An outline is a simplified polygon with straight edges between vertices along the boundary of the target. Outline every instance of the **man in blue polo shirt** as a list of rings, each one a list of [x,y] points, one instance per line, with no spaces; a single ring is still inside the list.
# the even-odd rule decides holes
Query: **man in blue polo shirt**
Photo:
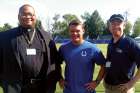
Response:
[[[125,36],[123,31],[125,27],[125,22],[124,17],[120,14],[115,14],[111,16],[109,20],[109,29],[112,35],[112,39],[108,46],[107,55],[106,70],[106,74],[104,80],[105,93],[134,93],[134,86],[136,82],[140,79],[140,66],[139,68],[140,62],[140,48],[138,45],[132,38]],[[138,69],[135,75],[134,74],[135,68],[137,65]]]
[[[103,55],[99,49],[93,44],[84,40],[83,36],[85,31],[84,32],[84,27],[82,23],[81,22],[77,20],[74,20],[70,22],[69,27],[69,34],[70,32],[71,41],[67,42],[67,43],[62,45],[59,50],[62,60],[60,61],[63,61],[64,60],[66,64],[65,71],[65,79],[61,79],[60,82],[60,86],[64,88],[64,93],[95,93],[95,89],[99,83],[102,79],[104,75],[104,71],[105,59]],[[94,69],[95,64],[99,65],[101,67],[99,71],[99,73],[96,79],[95,80],[91,80],[93,79],[93,75]]]

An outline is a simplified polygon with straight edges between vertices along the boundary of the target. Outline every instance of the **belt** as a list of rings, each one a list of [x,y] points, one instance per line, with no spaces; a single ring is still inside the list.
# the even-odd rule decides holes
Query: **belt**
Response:
[[[119,89],[118,85],[111,85],[104,82],[103,83],[105,88],[112,90],[116,90],[117,89],[118,90]]]
[[[39,79],[31,78],[29,79],[24,79],[23,82],[24,85],[33,84],[38,83],[42,81],[42,79]]]

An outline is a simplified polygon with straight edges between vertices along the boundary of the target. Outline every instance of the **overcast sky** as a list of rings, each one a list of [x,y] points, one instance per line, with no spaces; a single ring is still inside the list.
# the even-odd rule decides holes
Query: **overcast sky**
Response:
[[[99,13],[105,22],[112,14],[116,13],[120,13],[122,14],[126,11],[130,12],[129,13],[128,20],[129,20],[133,23],[134,22],[136,18],[140,17],[140,10],[139,12],[140,5],[140,1],[138,0],[0,0],[0,25],[3,25],[4,23],[8,23],[13,26],[17,26],[18,21],[17,16],[19,7],[22,5],[27,3],[32,5],[35,9],[38,17],[40,18],[44,25],[46,25],[46,21],[49,20],[53,21],[52,20],[52,17],[56,14],[60,14],[61,16],[64,14],[69,13],[77,15],[79,17],[85,13],[86,12],[92,13],[97,9]]]

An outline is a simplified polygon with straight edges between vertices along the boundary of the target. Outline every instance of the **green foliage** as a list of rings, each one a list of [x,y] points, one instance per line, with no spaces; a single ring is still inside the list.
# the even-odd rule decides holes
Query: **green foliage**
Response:
[[[54,18],[53,16],[54,23],[52,24],[53,28],[52,27],[52,32],[54,35],[56,31],[57,34],[59,29],[60,31],[61,27],[62,29],[63,27],[60,21],[58,21],[60,17],[60,15],[59,14],[55,14]]]
[[[94,39],[92,38],[96,39],[98,36],[103,34],[103,31],[105,31],[105,25],[97,10],[95,10],[91,15],[88,13],[84,13],[86,14],[81,17],[85,20],[84,25],[85,23],[85,28],[86,32],[85,34],[87,37],[88,35],[90,39]]]
[[[126,35],[130,36],[130,32],[132,27],[132,24],[128,21],[126,24],[124,31],[125,35]]]
[[[138,18],[135,22],[133,28],[133,30],[132,37],[136,37],[140,35],[140,18]]]
[[[72,14],[66,14],[62,16],[63,20],[61,21],[59,21],[60,15],[56,14],[58,15],[56,15],[53,17],[54,23],[52,26],[53,26],[52,30],[53,34],[53,36],[58,35],[63,36],[61,37],[68,38],[69,36],[68,29],[68,25],[71,21],[75,19],[79,20],[77,16]]]
[[[108,20],[105,24],[105,27],[102,35],[107,35],[111,34],[109,30],[109,22]]]
[[[3,30],[3,27],[0,27],[0,32],[4,31]]]
[[[35,24],[36,28],[38,28],[42,27],[42,25],[41,20],[37,19],[36,22],[36,26]]]
[[[65,25],[65,26],[62,32],[60,32],[61,35],[66,38],[69,38],[68,25],[71,21],[75,19],[79,20],[76,15],[70,14],[67,14],[63,15],[63,20],[64,18],[63,25]]]
[[[6,31],[12,28],[12,26],[10,24],[6,23],[5,23],[3,27],[0,27],[0,32],[5,31]]]
[[[73,20],[77,19],[78,20],[77,16],[72,14],[66,14],[62,16],[64,17],[63,18],[67,25]]]

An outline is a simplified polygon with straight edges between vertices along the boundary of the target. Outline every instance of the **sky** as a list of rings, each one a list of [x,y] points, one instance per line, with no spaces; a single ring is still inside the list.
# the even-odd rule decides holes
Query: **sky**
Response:
[[[83,20],[79,17],[82,15],[84,15],[85,12],[87,12],[91,14],[96,10],[97,10],[104,21],[106,22],[112,14],[117,14],[119,13],[123,15],[127,10],[128,14],[128,20],[132,22],[133,24],[136,19],[136,18],[140,17],[140,10],[139,12],[140,5],[140,1],[138,0],[0,0],[0,26],[4,24],[4,23],[8,23],[13,26],[17,26],[18,20],[18,16],[17,18],[18,13],[18,9],[24,4],[29,4],[33,6],[34,7],[38,18],[42,21],[44,27],[45,26],[48,24],[52,24],[50,23],[53,22],[52,18],[53,18],[55,14],[60,14],[61,16],[68,13],[77,15],[81,21]]]

